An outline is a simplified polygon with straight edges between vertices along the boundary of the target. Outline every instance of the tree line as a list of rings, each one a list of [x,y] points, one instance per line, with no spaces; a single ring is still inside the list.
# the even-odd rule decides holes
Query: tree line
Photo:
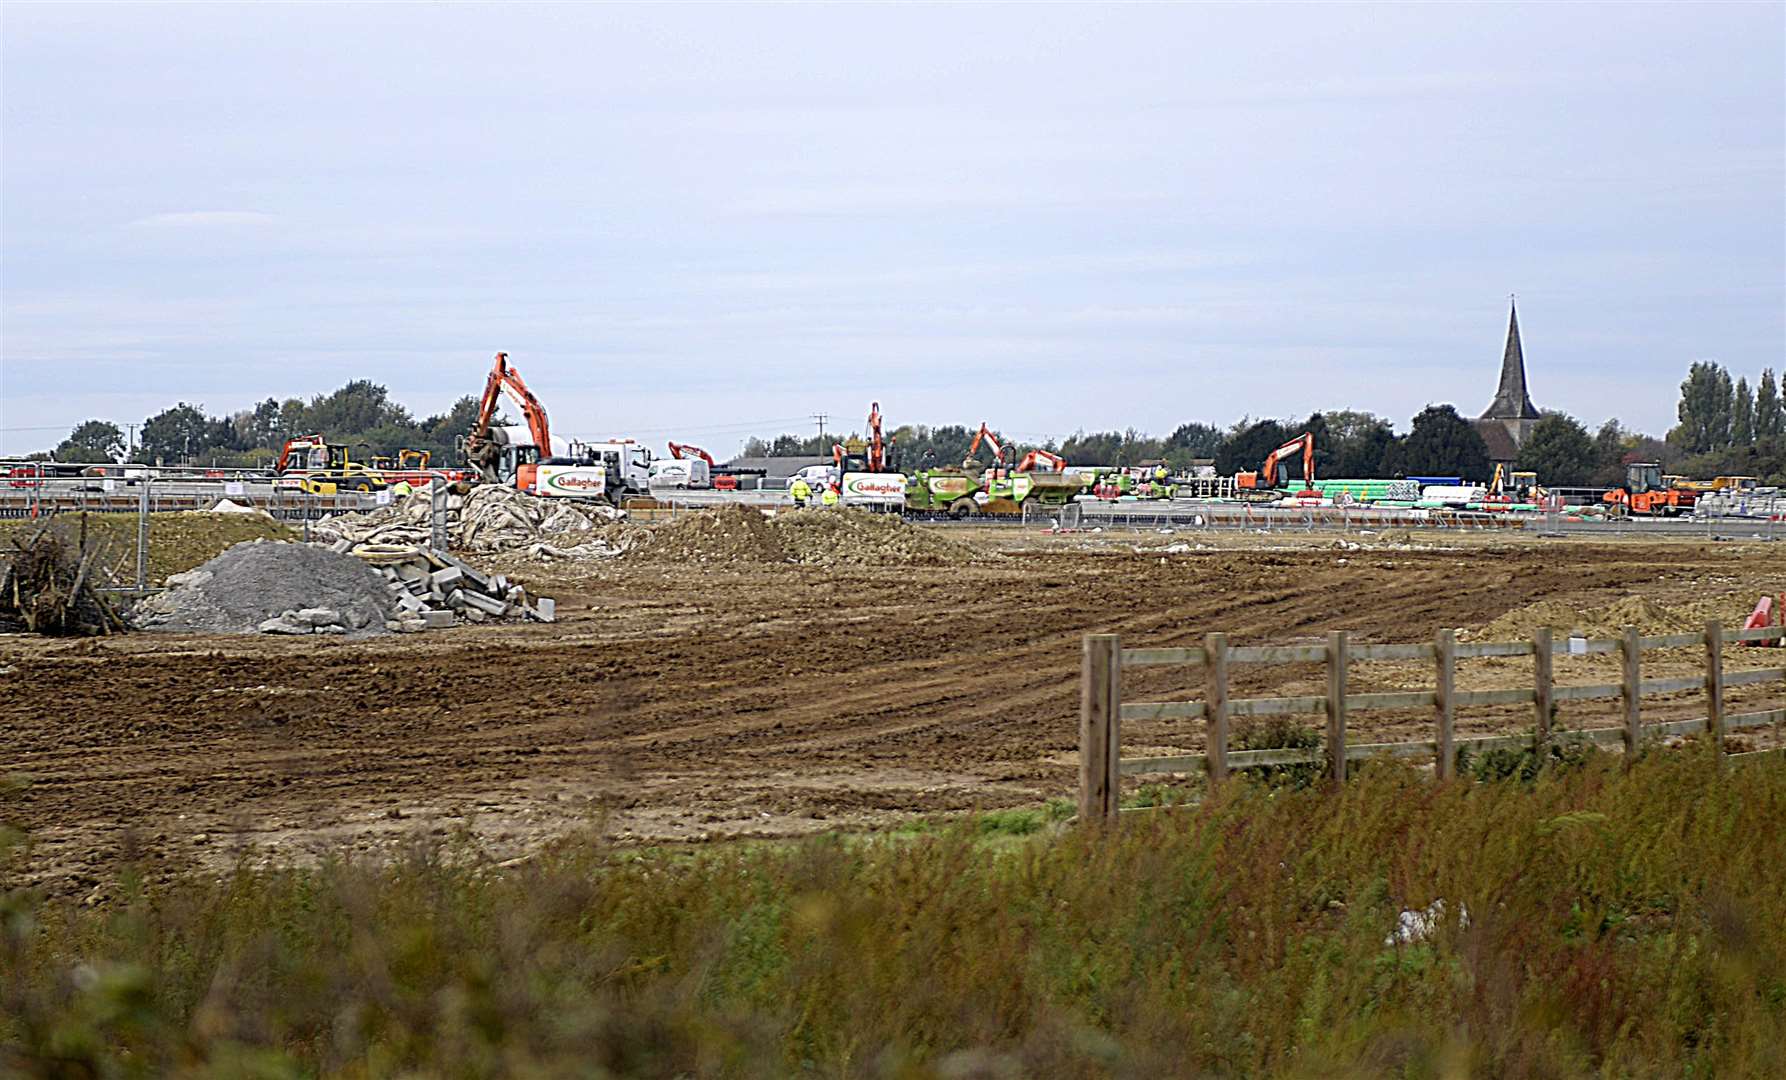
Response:
[[[1161,461],[1178,470],[1209,461],[1219,476],[1258,468],[1271,451],[1306,431],[1315,437],[1315,474],[1327,477],[1457,476],[1477,482],[1489,480],[1493,469],[1478,429],[1449,404],[1431,405],[1412,419],[1407,435],[1398,435],[1390,421],[1373,413],[1351,410],[1318,411],[1303,419],[1243,419],[1225,430],[1200,422],[1185,423],[1163,439],[1132,430],[1075,434],[1030,445],[1062,455],[1073,465],[1126,467]],[[1682,385],[1677,424],[1664,439],[1628,428],[1615,416],[1592,431],[1568,413],[1546,412],[1521,447],[1512,468],[1537,473],[1541,483],[1554,487],[1611,487],[1624,482],[1628,464],[1654,461],[1668,471],[1696,477],[1755,475],[1763,484],[1786,485],[1786,407],[1773,369],[1763,370],[1752,392],[1746,377],[1733,380],[1719,364],[1694,363]],[[977,427],[907,425],[891,431],[902,469],[963,461]],[[746,456],[827,456],[837,436],[784,435],[747,440]],[[1300,477],[1300,460],[1291,463],[1290,476]]]
[[[469,431],[476,417],[478,402],[470,396],[460,398],[447,412],[420,418],[392,399],[384,386],[357,379],[332,392],[303,400],[294,397],[281,401],[270,397],[251,408],[220,416],[208,416],[202,407],[183,401],[143,421],[137,445],[128,447],[125,432],[115,422],[95,419],[80,423],[54,451],[30,457],[67,462],[135,462],[149,464],[193,464],[237,468],[271,466],[287,438],[316,433],[349,446],[355,457],[389,456],[401,449],[429,450],[436,465],[455,462],[457,438]]]
[[[31,457],[71,462],[136,462],[249,468],[271,465],[286,438],[315,432],[351,447],[358,456],[391,455],[400,449],[428,450],[440,465],[457,462],[456,442],[473,424],[478,403],[465,396],[444,413],[417,418],[378,384],[359,379],[310,400],[268,398],[251,408],[213,417],[200,406],[183,401],[143,421],[138,445],[128,448],[124,431],[111,420],[81,422],[54,450]],[[1162,461],[1178,472],[1207,461],[1223,475],[1257,468],[1270,451],[1306,431],[1315,437],[1316,475],[1330,477],[1457,476],[1476,481],[1488,480],[1492,465],[1476,426],[1449,405],[1432,405],[1411,419],[1407,434],[1398,434],[1390,420],[1365,411],[1332,410],[1284,419],[1245,418],[1225,429],[1193,420],[1158,438],[1136,430],[1081,433],[1023,446],[1056,452],[1075,465],[1127,467]],[[1663,439],[1629,429],[1612,417],[1592,431],[1566,413],[1546,413],[1520,449],[1514,468],[1533,471],[1550,487],[1608,487],[1622,482],[1627,463],[1656,460],[1668,471],[1690,476],[1752,475],[1769,484],[1786,485],[1786,407],[1774,370],[1764,370],[1753,385],[1713,362],[1694,362],[1681,386],[1676,425]],[[965,458],[977,427],[905,425],[891,431],[901,469],[958,463]],[[837,434],[748,439],[746,457],[828,456]],[[1291,463],[1291,476],[1300,476],[1300,460]]]

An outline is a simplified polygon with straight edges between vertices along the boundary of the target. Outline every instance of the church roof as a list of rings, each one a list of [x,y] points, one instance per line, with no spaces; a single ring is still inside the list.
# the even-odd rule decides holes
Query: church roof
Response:
[[[1512,434],[1502,422],[1492,419],[1483,419],[1476,422],[1477,431],[1482,436],[1489,462],[1512,462],[1518,457],[1518,445]]]
[[[1530,398],[1527,388],[1522,346],[1518,327],[1516,307],[1510,304],[1510,319],[1499,383],[1495,399],[1482,415],[1481,419],[1538,419],[1541,414]]]

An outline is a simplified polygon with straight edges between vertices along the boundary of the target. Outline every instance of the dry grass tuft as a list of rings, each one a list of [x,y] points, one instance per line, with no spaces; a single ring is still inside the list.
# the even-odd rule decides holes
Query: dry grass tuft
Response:
[[[34,1075],[1023,1076],[1780,1076],[1786,1042],[1786,770],[1777,761],[1738,764],[1718,777],[1701,757],[1650,756],[1629,773],[1599,754],[1519,780],[1438,786],[1403,767],[1372,765],[1339,793],[1240,783],[1194,807],[1130,815],[1112,835],[1047,827],[991,845],[976,822],[922,834],[638,854],[582,842],[507,870],[424,845],[394,864],[255,871],[127,895],[107,910],[8,897],[0,914],[0,1070]]]

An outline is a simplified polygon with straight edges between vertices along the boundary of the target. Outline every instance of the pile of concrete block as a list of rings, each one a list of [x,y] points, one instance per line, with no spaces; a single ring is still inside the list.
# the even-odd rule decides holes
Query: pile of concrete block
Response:
[[[355,556],[380,572],[396,599],[399,628],[405,631],[447,628],[459,621],[477,623],[489,620],[528,619],[545,622],[555,621],[555,601],[550,598],[529,596],[524,587],[501,574],[487,574],[455,556],[424,545],[376,543],[356,543],[344,538],[330,546],[334,551]]]
[[[284,611],[281,615],[261,621],[256,630],[261,633],[292,635],[315,634],[346,634],[350,632],[348,620],[340,611],[327,608],[307,608]],[[392,625],[396,620],[387,620],[387,629],[399,629]]]

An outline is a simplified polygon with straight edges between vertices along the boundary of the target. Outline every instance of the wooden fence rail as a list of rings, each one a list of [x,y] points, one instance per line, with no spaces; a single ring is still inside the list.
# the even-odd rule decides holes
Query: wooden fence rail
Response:
[[[1631,760],[1643,739],[1708,732],[1721,760],[1727,731],[1786,725],[1786,707],[1727,715],[1724,694],[1731,688],[1786,681],[1786,665],[1726,674],[1722,656],[1725,643],[1758,643],[1786,637],[1786,625],[1728,632],[1715,620],[1702,632],[1645,637],[1629,626],[1618,639],[1554,639],[1547,628],[1523,642],[1458,643],[1452,630],[1440,630],[1431,644],[1352,644],[1344,631],[1333,632],[1322,645],[1232,647],[1222,633],[1210,633],[1201,648],[1122,648],[1118,634],[1091,634],[1084,637],[1080,739],[1081,780],[1079,806],[1080,821],[1110,821],[1116,816],[1122,775],[1206,772],[1213,784],[1227,779],[1232,770],[1320,762],[1333,782],[1344,782],[1350,762],[1378,757],[1413,758],[1432,756],[1439,779],[1455,778],[1460,751],[1541,746],[1553,740],[1556,706],[1570,701],[1619,700],[1620,726],[1570,732],[1570,738],[1598,744],[1620,744]],[[1234,699],[1228,694],[1230,664],[1323,663],[1327,690],[1320,695]],[[1229,747],[1231,718],[1282,715],[1324,715],[1325,731],[1322,749],[1233,750]],[[1122,759],[1120,755],[1123,722],[1200,719],[1206,724],[1205,754]],[[1205,687],[1202,701],[1123,702],[1121,683],[1125,669],[1167,665],[1204,667]],[[1348,744],[1348,717],[1355,711],[1433,709],[1435,737],[1426,741]],[[1429,689],[1352,693],[1347,686],[1352,662],[1417,660],[1433,662],[1435,685]],[[1459,691],[1454,684],[1458,659],[1533,656],[1532,687]],[[1456,711],[1463,707],[1532,705],[1534,735],[1456,737]],[[1553,681],[1554,656],[1617,653],[1622,676],[1618,683],[1557,686]],[[1643,679],[1640,658],[1647,649],[1705,647],[1704,675]],[[1698,690],[1706,694],[1706,717],[1645,724],[1640,713],[1643,696]]]

